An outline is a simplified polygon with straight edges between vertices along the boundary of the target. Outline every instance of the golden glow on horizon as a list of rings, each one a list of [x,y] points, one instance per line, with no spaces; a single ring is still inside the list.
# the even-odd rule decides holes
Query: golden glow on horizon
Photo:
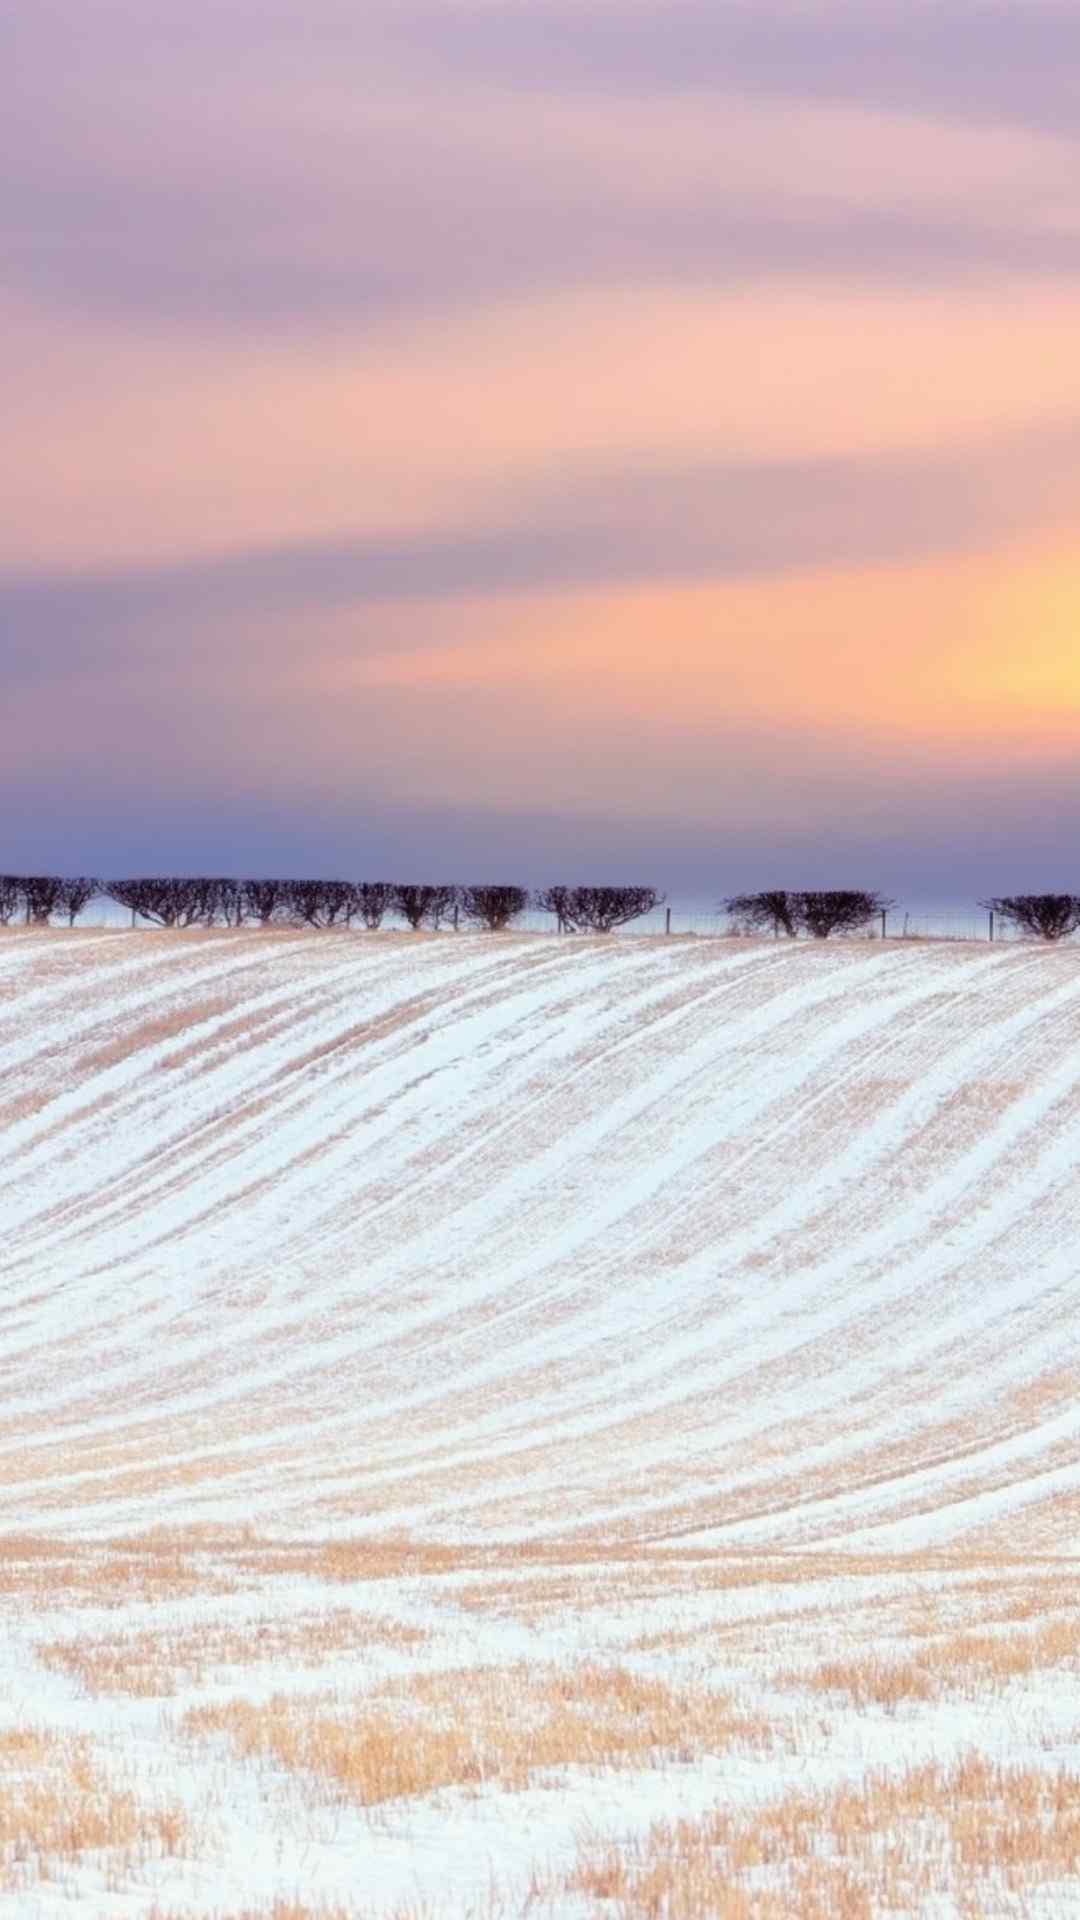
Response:
[[[11,493],[0,526],[0,566],[55,574],[192,567],[230,555],[269,556],[287,587],[290,551],[399,542],[456,553],[502,541],[527,584],[529,540],[594,543],[613,584],[581,587],[556,558],[550,584],[468,591],[409,582],[365,604],[312,601],[221,610],[164,605],[123,654],[122,686],[107,679],[94,652],[76,649],[65,673],[75,740],[91,702],[101,737],[125,715],[129,735],[155,697],[199,710],[199,736],[172,749],[211,778],[217,722],[258,712],[258,725],[243,726],[243,765],[256,783],[285,763],[298,793],[352,762],[352,742],[374,709],[379,738],[364,747],[386,790],[481,806],[542,803],[554,773],[566,803],[625,810],[645,784],[653,811],[701,809],[720,748],[740,778],[798,747],[823,783],[834,760],[894,754],[910,767],[979,766],[990,744],[1003,765],[1035,763],[1044,748],[1078,744],[1080,680],[1075,630],[1080,584],[1067,533],[1080,525],[1080,472],[1053,451],[1080,410],[1080,285],[1060,276],[945,277],[926,283],[770,273],[727,286],[634,280],[383,315],[350,332],[177,333],[127,330],[112,316],[67,314],[9,293],[0,312],[21,376],[4,414]],[[959,136],[958,159],[997,190],[1016,159],[1011,140],[988,146]],[[41,733],[31,686],[11,694],[26,741]],[[1056,181],[1061,152],[1052,142],[1033,159],[1030,186]],[[745,166],[768,175],[771,150],[744,130]],[[693,167],[701,128],[685,128],[672,168]],[[672,544],[671,579],[645,579],[648,549],[665,565]],[[695,554],[680,573],[679,538],[693,515]],[[912,129],[893,125],[895,176]],[[443,751],[446,708],[453,708],[455,752]],[[822,118],[810,113],[808,139],[829,142]],[[798,564],[801,552],[829,553],[829,564]],[[819,518],[817,471],[832,502]]]
[[[1006,705],[1021,723],[1042,738],[1061,733],[1075,739],[1080,728],[1080,568],[1074,547],[1066,553],[1056,548],[1036,553],[1011,572],[988,566],[982,591],[988,618],[984,643],[970,663],[984,699]]]
[[[425,604],[397,607],[391,649],[371,659],[350,659],[344,624],[318,672],[318,683],[339,697],[392,688],[414,695],[500,688],[508,708],[540,699],[624,712],[690,741],[738,718],[748,731],[776,729],[927,745],[950,742],[958,752],[977,751],[989,739],[1021,757],[1061,734],[1080,741],[1080,649],[1076,638],[1080,574],[1068,553],[1025,546],[1008,552],[907,567],[817,570],[765,581],[453,601],[444,629],[455,637],[425,645],[432,614]]]

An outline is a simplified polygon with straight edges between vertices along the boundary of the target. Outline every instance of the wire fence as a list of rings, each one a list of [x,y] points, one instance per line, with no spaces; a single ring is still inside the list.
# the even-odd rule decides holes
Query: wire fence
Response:
[[[1031,938],[1001,916],[979,909],[907,909],[902,906],[890,908],[858,932],[833,935],[833,939],[860,940],[957,941],[1031,944]],[[615,938],[693,937],[735,939],[763,937],[759,931],[752,934],[726,912],[697,903],[676,901],[661,906],[616,931]],[[133,921],[130,912],[113,901],[97,898],[80,914],[77,924],[82,928],[154,930],[151,922]],[[558,931],[552,915],[530,908],[515,920],[511,931],[554,936]],[[464,919],[451,913],[439,930],[464,936],[475,932]],[[390,911],[382,924],[385,931],[406,931],[406,922]],[[1070,937],[1067,944],[1078,944],[1079,935]],[[352,931],[361,936],[364,930],[354,925]],[[582,937],[566,933],[565,938]]]

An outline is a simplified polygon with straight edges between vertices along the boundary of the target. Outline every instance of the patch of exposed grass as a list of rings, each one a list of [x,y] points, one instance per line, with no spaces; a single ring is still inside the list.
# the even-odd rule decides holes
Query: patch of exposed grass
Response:
[[[761,1749],[771,1743],[771,1726],[761,1717],[741,1713],[727,1695],[703,1690],[683,1691],[618,1667],[583,1665],[573,1668],[472,1669],[410,1677],[347,1709],[332,1701],[278,1695],[264,1705],[242,1700],[189,1710],[181,1724],[190,1734],[224,1734],[244,1757],[266,1757],[280,1766],[312,1775],[342,1797],[367,1808],[391,1800],[420,1797],[444,1789],[492,1785],[518,1791],[540,1775],[571,1768],[601,1770],[622,1765],[668,1764],[739,1746]]]
[[[95,1765],[89,1740],[17,1727],[0,1734],[0,1888],[25,1889],[42,1880],[54,1880],[61,1869],[100,1854],[113,1879],[121,1878],[153,1859],[186,1855],[190,1850],[189,1822],[180,1806],[145,1807],[131,1791],[114,1788]]]
[[[0,1595],[35,1600],[41,1605],[121,1607],[130,1601],[154,1600],[234,1592],[239,1582],[228,1572],[209,1568],[180,1540],[150,1536],[138,1542],[73,1543],[27,1534],[0,1536]]]
[[[605,1920],[787,1920],[877,1920],[877,1915],[918,1913],[947,1900],[967,1920],[998,1910],[1003,1897],[1014,1902],[1057,1882],[1074,1886],[1080,1851],[1080,1775],[1004,1766],[972,1753],[949,1767],[932,1764],[898,1774],[872,1773],[860,1784],[817,1794],[792,1794],[765,1808],[715,1812],[702,1820],[655,1824],[645,1837],[616,1847],[585,1843],[563,1889],[589,1898]]]
[[[284,1667],[314,1668],[344,1652],[370,1652],[375,1649],[412,1650],[428,1641],[427,1631],[389,1618],[342,1609],[292,1618],[255,1620],[242,1626],[209,1622],[178,1632],[141,1632],[92,1638],[82,1636],[39,1643],[35,1651],[44,1666],[64,1673],[91,1697],[111,1694],[162,1698],[174,1695],[181,1687],[203,1684],[223,1669],[280,1663]]]
[[[828,1661],[805,1673],[780,1676],[783,1682],[842,1697],[845,1703],[861,1710],[871,1706],[894,1712],[901,1705],[998,1691],[1018,1679],[1064,1667],[1080,1668],[1080,1619],[1056,1619],[1025,1633],[961,1633],[916,1644],[908,1657],[893,1660],[876,1657]]]

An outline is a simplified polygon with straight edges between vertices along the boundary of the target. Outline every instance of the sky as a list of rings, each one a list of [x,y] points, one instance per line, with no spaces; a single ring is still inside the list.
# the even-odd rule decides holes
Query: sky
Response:
[[[1066,0],[363,0],[2,0],[0,16],[0,392],[5,456],[0,473],[0,864],[5,870],[303,872],[367,878],[643,881],[702,898],[759,885],[870,885],[919,902],[1080,883],[1080,8]]]

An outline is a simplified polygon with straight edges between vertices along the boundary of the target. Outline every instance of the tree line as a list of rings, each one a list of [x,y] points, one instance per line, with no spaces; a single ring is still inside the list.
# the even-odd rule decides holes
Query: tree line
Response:
[[[884,928],[886,913],[897,904],[878,893],[858,890],[797,891],[769,890],[730,896],[721,903],[735,923],[748,930],[793,938],[801,934],[817,938],[862,930],[879,917]],[[995,896],[978,902],[981,907],[999,920],[1015,926],[1023,934],[1053,943],[1080,931],[1080,895],[1055,893]]]
[[[530,907],[553,914],[560,931],[609,933],[662,905],[663,894],[649,886],[552,886],[535,892],[518,885],[425,884],[308,879],[147,876],[115,880],[80,877],[0,875],[0,925],[19,921],[46,926],[59,916],[72,926],[93,897],[109,898],[139,919],[167,929],[243,925],[379,929],[388,914],[395,913],[414,931],[464,923],[494,932],[506,930]]]
[[[550,886],[536,891],[514,885],[425,884],[304,879],[149,876],[108,881],[89,876],[0,876],[0,924],[52,925],[58,918],[72,926],[94,897],[110,898],[137,919],[164,928],[258,925],[377,930],[392,913],[415,931],[464,924],[494,932],[506,931],[530,908],[553,915],[559,932],[610,933],[662,906],[666,897],[653,886]],[[873,890],[835,889],[810,891],[767,890],[727,896],[720,904],[738,930],[794,939],[857,933],[884,919],[896,902]],[[978,904],[1025,935],[1053,943],[1080,931],[1080,894],[1042,893],[992,897]]]
[[[794,938],[800,934],[826,939],[830,934],[860,931],[880,917],[884,928],[886,913],[897,904],[878,893],[854,890],[798,891],[773,890],[729,896],[722,904],[733,920],[747,930]],[[991,897],[977,903],[998,920],[1015,926],[1021,933],[1053,943],[1080,931],[1080,894],[1034,893]]]

